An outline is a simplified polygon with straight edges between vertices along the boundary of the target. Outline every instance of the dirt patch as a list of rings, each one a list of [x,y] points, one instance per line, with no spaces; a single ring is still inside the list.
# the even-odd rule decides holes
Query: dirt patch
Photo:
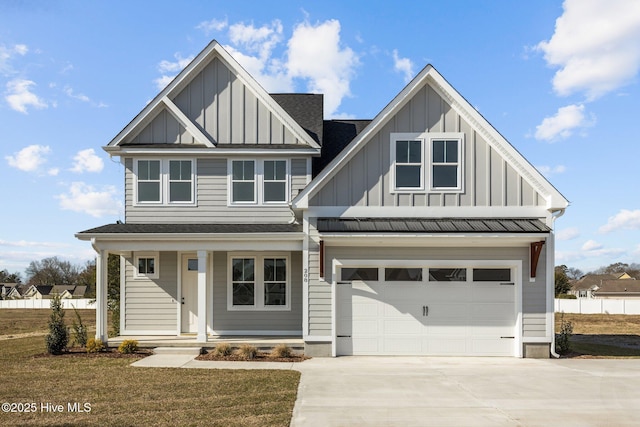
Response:
[[[598,335],[590,334],[573,334],[570,340],[576,342],[584,342],[596,344],[608,345],[618,347],[640,350],[640,336],[636,335],[608,335],[602,334]]]
[[[110,348],[101,352],[89,353],[85,349],[78,347],[74,347],[59,355],[54,355],[47,353],[38,354],[33,357],[38,358],[107,358],[130,359],[140,359],[149,356],[154,353],[150,350],[143,349],[131,354],[124,354],[120,353],[114,348]]]
[[[310,358],[303,355],[293,355],[287,358],[276,358],[270,357],[269,353],[259,352],[256,357],[250,360],[247,360],[238,355],[234,354],[227,356],[219,356],[215,355],[211,352],[200,355],[195,360],[208,361],[240,361],[263,362],[301,362]]]
[[[47,332],[31,332],[27,333],[16,334],[6,335],[0,335],[0,341],[14,339],[24,338],[36,336],[45,336]]]

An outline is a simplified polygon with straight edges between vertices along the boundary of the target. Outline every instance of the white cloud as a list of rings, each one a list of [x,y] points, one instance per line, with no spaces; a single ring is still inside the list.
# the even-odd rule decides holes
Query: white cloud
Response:
[[[119,200],[115,186],[105,186],[102,190],[98,190],[92,186],[82,182],[73,182],[70,186],[67,194],[61,194],[55,197],[60,201],[60,209],[67,210],[88,214],[94,217],[100,217],[108,215],[118,215],[122,210],[122,202]]]
[[[36,109],[40,109],[47,108],[48,105],[32,91],[32,87],[36,85],[34,81],[23,79],[15,79],[8,82],[6,86],[7,90],[5,98],[11,108],[16,111],[27,114],[27,107],[32,107]]]
[[[584,105],[572,104],[558,109],[556,115],[544,119],[541,124],[536,127],[535,138],[539,140],[552,141],[562,138],[567,138],[573,134],[574,130],[592,126],[595,121],[594,117],[587,119],[584,112]]]
[[[599,228],[599,232],[606,233],[621,229],[636,230],[640,230],[640,209],[636,210],[631,210],[623,209],[615,215],[609,218],[607,224]]]
[[[47,161],[46,157],[51,151],[50,146],[30,145],[17,152],[12,156],[4,156],[10,166],[26,172],[32,172],[39,171],[41,168]]]
[[[203,30],[206,35],[208,35],[213,32],[216,31],[216,32],[221,31],[228,26],[228,21],[226,17],[222,20],[213,19],[209,21],[204,21],[197,25],[195,29],[199,29]]]
[[[337,112],[343,98],[350,95],[350,83],[355,73],[355,69],[359,63],[358,57],[353,50],[348,47],[341,47],[340,32],[340,23],[336,20],[329,20],[314,26],[306,22],[298,24],[295,28],[292,36],[288,43],[288,57],[287,66],[290,77],[307,79],[307,89],[312,92],[324,94],[324,109],[326,115],[331,116]]]
[[[566,241],[575,239],[579,237],[580,236],[580,232],[578,228],[576,227],[570,227],[572,228],[563,229],[557,232],[556,237],[557,240],[562,241]]]
[[[563,173],[566,171],[566,166],[562,165],[557,165],[553,167],[545,165],[540,165],[535,168],[541,173],[546,176]]]
[[[282,40],[283,26],[279,20],[274,20],[270,25],[266,25],[256,28],[253,24],[247,25],[240,23],[229,26],[229,35],[232,43],[243,47],[253,53],[258,53],[260,58],[264,60],[270,57],[273,50],[278,43]]]
[[[180,53],[176,53],[174,56],[175,61],[162,60],[158,65],[158,70],[164,75],[154,80],[156,87],[160,90],[164,89],[168,83],[169,83],[174,79],[178,72],[185,68],[194,58],[194,56],[190,56],[183,58]]]
[[[589,99],[594,99],[627,84],[633,80],[640,68],[640,2],[625,0],[566,0],[563,5],[563,14],[556,20],[555,31],[550,40],[541,42],[536,46],[537,50],[544,52],[545,59],[549,65],[559,68],[553,79],[553,88],[561,96],[583,91]]]
[[[225,46],[225,48],[251,76],[255,78],[266,91],[271,93],[288,92],[294,91],[293,82],[286,72],[286,68],[279,60],[270,58],[262,58],[245,54],[231,46]]]
[[[0,246],[11,247],[47,247],[56,248],[61,247],[67,245],[62,245],[58,243],[46,242],[37,242],[21,240],[19,241],[9,241],[0,239]]]
[[[0,45],[0,73],[7,75],[12,73],[13,70],[10,64],[11,60],[17,55],[24,56],[28,51],[28,47],[23,44],[17,44],[8,48],[4,45]]]
[[[74,165],[71,169],[72,172],[80,173],[87,172],[102,172],[104,165],[103,161],[100,157],[96,155],[94,149],[86,149],[78,152],[74,157]]]
[[[588,240],[582,245],[581,249],[585,251],[590,251],[599,250],[603,248],[603,245],[593,240]]]
[[[414,76],[414,65],[412,61],[408,58],[400,58],[398,54],[398,50],[394,49],[392,53],[393,58],[394,62],[394,70],[403,74],[404,74],[404,79],[405,83],[409,83]]]
[[[90,98],[87,96],[81,93],[75,93],[73,89],[72,88],[67,86],[64,90],[65,94],[71,98],[79,100],[83,102],[91,102]]]

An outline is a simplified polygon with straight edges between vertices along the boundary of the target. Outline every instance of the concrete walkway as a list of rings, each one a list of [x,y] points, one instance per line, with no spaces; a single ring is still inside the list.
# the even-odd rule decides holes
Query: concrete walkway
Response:
[[[614,426],[619,427],[640,425],[640,360],[597,360],[579,359],[545,360],[501,358],[360,357],[316,358],[301,363],[196,361],[193,354],[157,354],[135,362],[133,366],[160,367],[238,369],[294,369],[302,372],[291,426],[492,426],[560,426],[565,427]]]

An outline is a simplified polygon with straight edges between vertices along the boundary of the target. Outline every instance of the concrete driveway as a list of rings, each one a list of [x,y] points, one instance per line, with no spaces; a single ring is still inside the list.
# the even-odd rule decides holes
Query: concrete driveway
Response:
[[[314,358],[295,367],[303,373],[291,426],[562,426],[640,426],[640,360],[544,360],[499,358],[352,357]]]

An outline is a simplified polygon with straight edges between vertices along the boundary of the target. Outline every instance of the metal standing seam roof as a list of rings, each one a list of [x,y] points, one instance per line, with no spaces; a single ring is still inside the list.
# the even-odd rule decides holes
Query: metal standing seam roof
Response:
[[[317,225],[318,232],[355,233],[548,233],[552,230],[539,219],[457,219],[405,218],[318,218]]]

